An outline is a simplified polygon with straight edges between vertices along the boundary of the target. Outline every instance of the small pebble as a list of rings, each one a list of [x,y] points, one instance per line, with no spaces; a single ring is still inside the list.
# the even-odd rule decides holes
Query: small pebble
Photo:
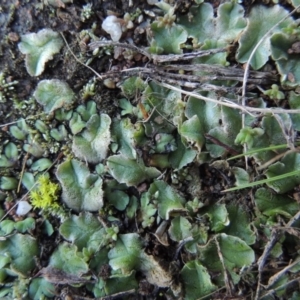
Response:
[[[16,214],[20,216],[26,215],[32,208],[32,204],[31,206],[27,201],[20,201],[18,204],[17,211],[16,209]]]

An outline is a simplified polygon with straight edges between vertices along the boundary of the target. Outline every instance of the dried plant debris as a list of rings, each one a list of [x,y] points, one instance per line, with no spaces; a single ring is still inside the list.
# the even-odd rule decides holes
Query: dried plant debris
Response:
[[[76,1],[34,1],[30,5],[13,3],[9,9],[4,4],[3,11],[7,19],[3,31],[7,35],[1,43],[0,78],[0,114],[3,118],[0,135],[0,299],[165,299],[299,299],[299,293],[299,174],[300,82],[298,1],[266,1],[262,4],[251,1],[177,1],[95,1],[83,4]]]

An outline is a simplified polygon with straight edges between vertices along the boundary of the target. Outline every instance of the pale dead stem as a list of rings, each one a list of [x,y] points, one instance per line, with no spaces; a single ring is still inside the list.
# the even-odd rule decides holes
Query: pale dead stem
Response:
[[[226,288],[225,286],[222,287],[204,296],[200,298],[195,299],[198,300],[208,299],[208,297],[218,293],[222,291],[222,290]]]
[[[269,114],[280,114],[285,113],[294,114],[298,114],[300,113],[300,109],[293,109],[271,108],[257,108],[248,106],[244,106],[234,102],[233,103],[231,99],[229,99],[222,97],[218,100],[211,98],[203,96],[194,92],[187,91],[177,87],[170,85],[166,83],[159,82],[158,84],[169,89],[179,92],[186,95],[191,96],[198,99],[214,103],[218,105],[226,106],[232,108],[237,109],[254,117],[257,116],[252,113]]]
[[[0,128],[10,125],[16,124],[17,123],[21,121],[22,120],[19,120],[15,121],[7,123],[0,125]],[[30,116],[27,117],[26,120],[33,119],[40,115],[44,115],[45,113],[43,112],[41,113],[36,115]]]
[[[92,71],[98,78],[102,80],[102,79],[101,75],[92,68],[86,64],[82,62],[79,60],[71,49],[67,41],[62,32],[60,32],[60,34],[62,37],[67,47],[71,54],[78,63]]]
[[[295,266],[300,263],[300,257],[293,262],[291,263],[280,271],[271,277],[270,277],[268,281],[268,285],[265,287],[268,289],[280,279],[281,277],[282,276],[288,272]]]
[[[256,294],[254,300],[259,300],[260,298],[262,275],[262,273],[266,260],[274,246],[277,242],[279,239],[279,233],[277,230],[273,229],[272,230],[270,240],[269,240],[264,249],[264,251],[260,258],[259,258],[257,263],[258,267],[258,281],[256,290]]]
[[[259,171],[265,169],[272,164],[276,162],[286,155],[291,153],[295,153],[300,151],[300,147],[293,147],[293,149],[291,149],[285,152],[279,154],[274,157],[268,161],[256,168],[256,171]]]
[[[299,289],[300,277],[298,277],[296,278],[291,280],[275,288],[270,290],[260,298],[259,298],[260,300],[265,299],[270,299],[271,296],[273,300],[274,298],[275,300],[276,293],[291,286],[295,286],[297,283],[298,285],[297,289],[298,287]]]
[[[22,167],[21,171],[18,185],[17,190],[17,195],[20,191],[20,189],[22,181],[24,174],[26,163],[28,159],[29,155],[29,152],[27,152],[23,160]],[[30,147],[31,149],[31,146]]]
[[[94,50],[99,47],[112,46],[113,46],[130,49],[136,52],[138,52],[145,56],[150,60],[152,60],[155,64],[160,63],[166,62],[170,62],[186,60],[190,60],[194,58],[197,58],[214,54],[227,51],[227,48],[213,49],[196,51],[188,53],[176,54],[161,55],[151,54],[142,48],[136,46],[131,44],[121,43],[113,41],[94,41],[89,44],[90,50]]]
[[[224,260],[222,252],[218,241],[218,237],[216,236],[214,239],[214,240],[216,244],[218,254],[220,261],[222,265],[223,270],[224,282],[226,287],[227,295],[232,296],[232,289],[231,287],[233,284],[231,280],[229,280],[229,278],[226,266]]]

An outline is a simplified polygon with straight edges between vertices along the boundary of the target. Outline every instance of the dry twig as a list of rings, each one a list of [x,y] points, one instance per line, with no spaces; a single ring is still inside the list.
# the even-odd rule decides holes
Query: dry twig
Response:
[[[300,109],[287,109],[289,110],[278,108],[257,108],[248,106],[244,106],[239,104],[232,101],[232,99],[229,99],[222,97],[218,100],[211,98],[203,96],[194,92],[187,91],[182,89],[165,83],[159,82],[158,84],[169,89],[179,92],[186,95],[191,96],[198,99],[207,101],[212,102],[216,104],[222,105],[233,108],[237,109],[243,112],[251,115],[254,116],[253,113],[257,113],[264,114],[268,113],[271,114],[278,114],[285,113],[294,114],[298,114],[300,113]]]
[[[177,54],[161,55],[151,54],[144,49],[131,44],[123,43],[112,41],[95,41],[91,43],[90,42],[89,46],[91,50],[94,50],[100,47],[110,46],[114,46],[124,48],[126,48],[134,51],[140,53],[145,56],[156,64],[166,62],[172,62],[177,61],[188,60],[205,56],[222,52],[226,52],[228,48],[213,49],[196,51],[189,53]]]
[[[299,258],[293,262],[271,277],[270,277],[268,281],[268,285],[265,287],[268,289],[275,283],[285,274],[289,271],[300,262],[300,258]]]
[[[227,293],[230,296],[232,296],[232,290],[231,286],[232,284],[229,279],[229,278],[225,264],[224,260],[219,243],[217,237],[214,239],[216,244],[217,248],[218,255],[222,265],[223,270],[224,282],[226,287]]]

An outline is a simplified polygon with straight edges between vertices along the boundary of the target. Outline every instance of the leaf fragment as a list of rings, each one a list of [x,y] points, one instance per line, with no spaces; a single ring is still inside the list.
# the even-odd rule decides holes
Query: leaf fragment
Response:
[[[124,274],[130,272],[138,267],[140,263],[140,254],[142,245],[138,234],[134,233],[129,233],[127,234],[120,234],[116,243],[115,247],[108,253],[109,263],[113,270],[121,269]]]
[[[137,160],[129,159],[121,155],[110,156],[107,160],[107,164],[110,171],[113,177],[120,183],[124,183],[128,186],[135,186],[139,184],[148,179],[151,179],[157,177],[161,174],[156,168],[152,167],[146,167],[142,160]]]
[[[84,212],[78,216],[76,215],[72,215],[66,220],[62,223],[59,229],[60,234],[67,240],[75,244],[80,251],[84,247],[88,248],[90,240],[94,233],[98,231],[102,228],[101,224],[97,218],[90,213]],[[99,240],[99,247],[101,244],[101,240]]]
[[[30,271],[32,271],[35,267],[35,258],[40,252],[36,239],[27,234],[21,234],[17,233],[19,234],[12,235],[8,237],[3,240],[0,240],[0,256],[6,256],[8,255],[11,259],[10,268],[13,273],[18,274],[25,276],[28,276]]]
[[[60,182],[63,191],[62,194],[62,198],[68,207],[77,211],[85,210],[90,211],[95,211],[99,210],[103,206],[103,202],[102,179],[97,175],[91,174],[85,164],[74,159],[66,161],[58,166],[56,174],[57,178]]]
[[[255,5],[251,10],[250,14],[248,18],[248,24],[246,30],[242,34],[239,41],[239,46],[236,58],[238,62],[243,63],[247,62],[253,50],[263,37],[263,40],[257,49],[250,63],[251,66],[256,70],[260,69],[267,61],[271,53],[271,49],[270,36],[264,37],[264,36],[273,26],[279,22],[288,15],[288,11],[279,5],[275,5],[271,7],[267,7],[262,5]],[[282,28],[286,27],[292,23],[293,21],[291,17],[289,17],[273,29],[272,34],[279,32]]]
[[[108,148],[111,141],[110,127],[111,121],[110,117],[105,114],[98,115],[96,114],[91,116],[89,120],[86,124],[86,128],[81,132],[73,138],[72,150],[77,157],[82,160],[92,163],[98,163],[105,159],[107,154]]]
[[[255,258],[255,253],[244,241],[237,237],[232,236],[222,233],[215,236],[219,244],[220,252],[218,254],[218,248],[216,245],[216,241],[213,239],[206,245],[202,247],[199,247],[201,256],[200,260],[210,271],[217,272],[223,272],[223,266],[220,259],[221,254],[227,271],[229,271],[235,284],[240,281],[240,276],[237,272],[237,269],[246,266],[250,266],[254,262]]]
[[[185,203],[185,199],[178,194],[172,187],[168,185],[163,181],[158,180],[153,182],[149,188],[149,192],[154,196],[158,203],[158,213],[160,217],[166,220],[170,219],[171,214],[175,212],[185,211],[183,204]]]
[[[66,82],[60,80],[54,79],[49,80],[43,80],[39,82],[33,95],[36,98],[37,102],[43,106],[46,113],[50,113],[57,109],[71,104],[73,101],[75,94]]]
[[[63,45],[63,41],[59,34],[50,29],[43,29],[36,33],[31,33],[21,36],[21,41],[18,45],[19,49],[22,53],[26,55],[25,59],[27,72],[32,76],[37,76],[41,75],[44,70],[46,62],[52,59],[54,54],[59,52]]]
[[[185,300],[192,300],[201,298],[209,294],[218,288],[212,283],[209,273],[206,268],[202,265],[200,261],[196,260],[187,262],[181,271],[181,275],[183,280],[185,291]]]
[[[73,245],[63,242],[58,247],[51,256],[49,264],[47,267],[56,269],[66,273],[69,275],[80,277],[84,274],[88,272],[89,269],[87,264],[81,256],[82,256],[80,252],[78,252],[77,246]]]

